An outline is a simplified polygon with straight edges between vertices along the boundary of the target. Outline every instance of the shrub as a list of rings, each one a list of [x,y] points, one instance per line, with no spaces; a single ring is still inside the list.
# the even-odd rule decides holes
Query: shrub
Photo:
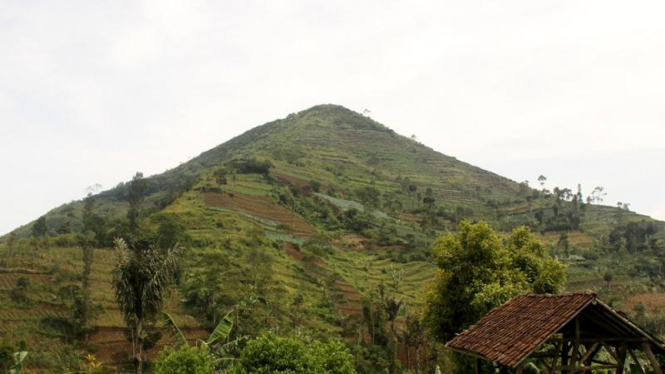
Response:
[[[327,343],[315,342],[306,346],[303,342],[294,339],[277,337],[273,334],[268,334],[251,341],[247,345],[243,350],[237,364],[229,372],[233,374],[246,374],[250,373],[261,374],[284,373],[313,374],[355,374],[353,357],[343,343],[336,341],[331,341]]]
[[[192,347],[186,346],[176,350],[170,347],[166,347],[160,354],[159,359],[156,361],[154,373],[159,374],[210,374],[214,372],[214,367],[213,358],[204,347]]]
[[[270,169],[273,165],[268,161],[263,161],[255,159],[249,159],[247,160],[234,160],[229,163],[229,166],[235,170],[239,174],[258,174],[267,175]]]

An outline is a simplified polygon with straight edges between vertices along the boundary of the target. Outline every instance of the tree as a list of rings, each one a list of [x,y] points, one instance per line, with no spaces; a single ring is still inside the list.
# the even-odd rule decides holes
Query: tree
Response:
[[[99,242],[103,233],[103,220],[95,212],[95,201],[90,191],[84,202],[82,218],[83,222],[83,232],[80,236],[80,242],[82,251],[83,267],[81,276],[82,284],[82,297],[76,299],[75,304],[80,324],[85,331],[91,318],[92,310],[90,284],[90,277],[94,255],[94,250],[95,238]]]
[[[167,346],[160,354],[159,359],[156,361],[154,373],[157,374],[214,374],[214,364],[213,357],[209,354],[206,346],[196,347],[183,346],[177,350]]]
[[[380,205],[381,199],[381,192],[373,186],[366,186],[355,189],[355,193],[356,195],[365,206],[371,209],[377,209]]]
[[[32,235],[37,238],[39,238],[44,237],[47,233],[48,229],[45,216],[41,216],[43,217],[38,218],[32,228]]]
[[[5,373],[9,370],[10,366],[14,363],[14,348],[4,340],[0,345],[0,372]]]
[[[103,217],[102,217],[96,213],[96,207],[97,203],[96,200],[90,192],[84,200],[84,205],[82,214],[83,230],[84,237],[83,244],[89,246],[101,245],[105,238],[105,223]],[[94,243],[89,240],[86,236],[89,233],[93,235]]]
[[[129,208],[127,214],[130,232],[134,235],[136,235],[138,231],[139,222],[138,222],[141,206],[144,200],[144,194],[147,187],[147,182],[144,178],[142,172],[137,172],[130,183],[128,189],[127,199],[129,203]]]
[[[405,273],[404,269],[399,270],[393,266],[391,264],[389,272],[392,280],[392,285],[395,292],[396,293],[400,292],[399,291],[399,287],[403,278]]]
[[[439,270],[437,278],[426,296],[424,315],[424,322],[434,337],[443,342],[448,341],[456,334],[479,320],[484,314],[516,295],[529,292],[538,293],[557,293],[562,290],[566,279],[566,269],[564,265],[546,255],[544,247],[526,227],[516,228],[504,242],[486,221],[475,224],[464,221],[459,224],[458,233],[439,237],[433,245],[433,251]]]
[[[13,230],[9,235],[7,242],[7,246],[10,254],[12,254],[15,246],[17,237],[15,232]]]
[[[547,179],[544,175],[540,175],[538,178],[538,181],[542,188],[544,189],[545,183],[547,180]]]
[[[434,197],[430,196],[427,196],[423,198],[423,202],[428,209],[433,209],[435,206],[436,199]]]
[[[607,288],[608,292],[611,292],[611,283],[613,279],[613,277],[612,273],[608,270],[604,275],[603,279],[607,284]]]
[[[237,364],[230,369],[229,374],[247,374],[251,373],[266,374],[281,373],[304,374],[355,374],[354,359],[346,346],[341,342],[334,340],[324,343],[318,341],[305,345],[301,341],[289,338],[278,337],[273,334],[267,334],[250,341],[242,351]]]
[[[420,369],[420,348],[425,344],[425,334],[424,327],[421,320],[418,315],[408,314],[405,321],[406,327],[404,333],[404,340],[406,348],[406,359],[407,369],[409,366],[409,359],[410,347],[415,347],[415,372],[418,373]]]
[[[181,249],[177,246],[163,250],[154,245],[143,248],[130,249],[123,239],[115,239],[116,263],[113,273],[113,284],[115,291],[115,297],[125,320],[126,325],[130,329],[134,360],[134,373],[141,374],[144,357],[144,345],[147,335],[147,327],[161,311],[165,295],[174,278],[176,270],[176,257]]]
[[[83,256],[82,283],[82,299],[80,300],[81,304],[81,326],[84,330],[87,329],[88,324],[92,316],[92,308],[90,284],[90,276],[92,268],[93,258],[94,254],[92,245],[84,245],[82,248]]]
[[[591,194],[587,199],[588,204],[589,203],[593,203],[594,202],[599,203],[603,202],[604,198],[607,194],[608,193],[604,192],[604,187],[598,186],[596,187],[595,187]]]

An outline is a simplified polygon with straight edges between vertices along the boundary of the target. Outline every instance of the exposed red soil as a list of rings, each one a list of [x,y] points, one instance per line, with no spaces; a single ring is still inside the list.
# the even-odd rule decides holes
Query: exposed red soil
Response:
[[[365,244],[367,243],[367,239],[361,235],[353,234],[346,234],[348,235],[343,235],[340,239],[336,241],[337,246],[345,247],[350,250],[357,251],[361,251],[365,249]]]
[[[291,229],[290,233],[298,237],[308,238],[316,235],[317,233],[313,227],[299,215],[284,207],[273,202],[269,197],[261,196],[255,196],[237,193],[222,193],[206,192],[204,195],[204,200],[207,206],[236,210],[240,210],[258,217],[278,222],[287,226]]]
[[[409,359],[407,364],[407,348],[402,342],[399,345],[397,358],[401,361],[402,365],[407,369],[414,370],[416,367],[416,347],[409,347]],[[418,351],[420,358],[420,370],[424,372],[426,369],[426,361],[425,352],[422,348]]]
[[[362,315],[362,307],[361,302],[362,298],[362,294],[356,290],[353,286],[345,282],[339,280],[334,282],[334,291],[343,298],[343,303],[336,298],[335,304],[339,314],[343,316],[350,315]]]
[[[126,340],[123,327],[98,327],[94,333],[90,335],[89,341],[97,345],[99,349],[95,354],[97,359],[106,366],[114,366],[130,362],[132,353],[131,343]],[[152,348],[146,352],[148,359],[152,360],[156,358],[158,353],[167,345],[173,344],[169,329],[160,329],[162,336],[159,342]],[[181,328],[181,330],[191,344],[197,339],[205,339],[209,336],[209,332],[200,328]]]
[[[420,219],[418,215],[407,213],[399,213],[397,216],[398,219],[405,222],[418,223]]]
[[[0,273],[0,289],[11,289],[15,287],[17,282],[19,278],[28,278],[33,283],[46,283],[50,281],[51,277],[50,275],[42,273],[32,273],[14,272],[9,273]]]
[[[660,308],[661,309],[665,309],[665,294],[658,294],[650,293],[648,294],[641,294],[630,297],[624,304],[624,310],[628,312],[633,310],[635,306],[641,303],[646,307],[648,312],[653,312]]]
[[[303,256],[302,252],[301,252],[297,250],[295,245],[291,243],[284,243],[283,246],[284,251],[293,258],[298,261],[300,261],[301,260]]]
[[[296,177],[276,172],[271,172],[276,178],[284,182],[300,187],[304,187],[309,185],[310,181]]]
[[[594,238],[587,234],[579,231],[572,231],[567,233],[569,243],[576,246],[587,247],[592,246],[594,242]],[[561,232],[548,232],[543,236],[539,235],[543,240],[548,242],[555,243],[559,240],[561,236]]]
[[[341,316],[356,315],[362,315],[362,307],[361,302],[362,298],[362,294],[351,285],[343,281],[336,280],[330,289],[333,294],[333,300],[336,310]],[[304,266],[307,275],[321,279],[325,279],[330,276],[325,273],[328,269],[327,265],[323,259],[317,257],[312,261],[307,262],[314,266]],[[293,244],[286,242],[283,246],[284,251],[297,261],[302,261],[303,254],[297,250]]]

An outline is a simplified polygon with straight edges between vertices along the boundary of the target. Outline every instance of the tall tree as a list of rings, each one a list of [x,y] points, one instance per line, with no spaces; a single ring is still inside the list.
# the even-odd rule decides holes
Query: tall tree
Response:
[[[13,254],[14,247],[16,242],[16,234],[13,230],[9,235],[7,243],[8,249],[10,254]]]
[[[32,235],[37,238],[39,238],[44,237],[47,233],[48,229],[45,216],[41,216],[43,217],[38,218],[32,228]]]
[[[156,246],[152,245],[145,248],[131,249],[123,239],[115,239],[116,263],[113,273],[113,285],[115,289],[115,296],[126,323],[131,332],[131,341],[133,349],[134,363],[134,374],[141,374],[144,358],[144,345],[147,333],[147,327],[161,311],[164,298],[169,287],[173,282],[176,269],[176,257],[180,250],[178,246],[162,250]]]
[[[97,201],[93,195],[90,192],[84,200],[84,205],[82,215],[83,231],[84,235],[84,240],[89,241],[89,246],[102,246],[106,239],[106,230],[104,218],[96,212],[97,208]]]
[[[87,244],[82,247],[83,257],[82,282],[81,326],[87,331],[88,324],[91,318],[92,307],[91,302],[90,277],[92,266],[94,253],[92,244]],[[86,340],[87,338],[87,332],[86,334]]]
[[[426,297],[424,321],[434,337],[444,343],[457,333],[479,320],[485,313],[516,295],[529,292],[540,293],[557,293],[562,290],[566,279],[566,267],[546,254],[543,246],[526,227],[516,228],[504,242],[494,230],[485,222],[474,224],[464,221],[459,224],[458,234],[450,234],[439,238],[433,245],[433,251],[437,264],[440,269],[436,280]]]
[[[129,208],[127,214],[129,229],[132,235],[137,236],[139,225],[138,219],[139,220],[141,206],[145,198],[144,194],[147,188],[147,182],[144,178],[142,172],[137,172],[130,183],[128,188],[127,199],[129,203]]]
[[[538,178],[538,181],[541,186],[542,187],[544,191],[545,182],[547,181],[547,179],[544,175],[540,175]]]

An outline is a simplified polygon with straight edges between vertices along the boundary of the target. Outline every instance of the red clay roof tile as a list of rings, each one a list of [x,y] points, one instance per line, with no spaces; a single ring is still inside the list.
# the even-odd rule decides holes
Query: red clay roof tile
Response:
[[[574,293],[559,295],[536,295],[530,294],[515,297],[504,304],[492,310],[477,323],[461,333],[445,345],[452,349],[479,355],[491,361],[495,361],[504,366],[514,367],[531,353],[549,337],[556,332],[581,310],[591,303],[597,296],[591,293]]]

